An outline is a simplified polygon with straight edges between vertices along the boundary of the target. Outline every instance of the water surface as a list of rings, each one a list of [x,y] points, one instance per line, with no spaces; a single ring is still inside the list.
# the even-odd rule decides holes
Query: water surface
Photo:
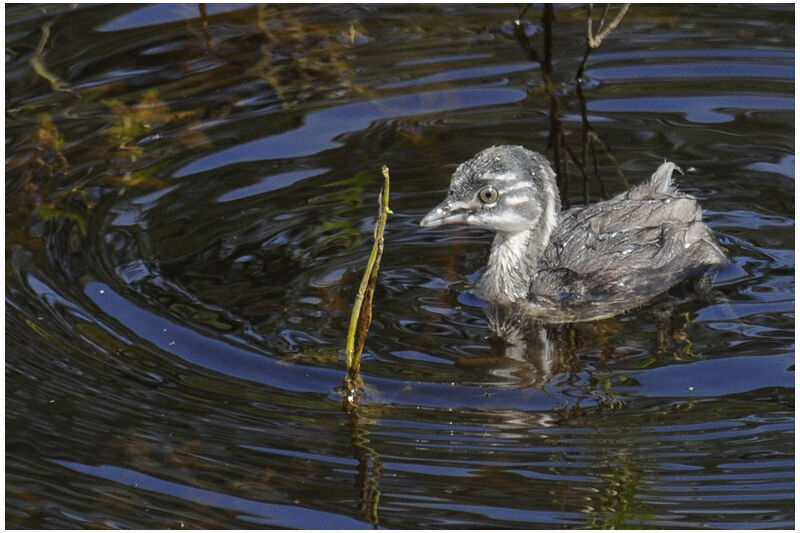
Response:
[[[588,120],[614,159],[598,146],[598,169],[610,194],[623,190],[614,160],[632,184],[644,179],[667,157],[686,169],[678,185],[698,197],[731,262],[718,271],[711,297],[574,326],[526,328],[516,349],[497,342],[482,303],[468,293],[486,261],[491,234],[475,228],[420,229],[418,220],[444,196],[454,166],[490,144],[522,144],[549,155],[551,104],[538,63],[530,61],[514,34],[515,5],[207,6],[207,35],[197,5],[15,5],[6,7],[6,526],[13,528],[279,528],[563,527],[792,528],[794,519],[794,7],[637,5],[589,60],[583,87]],[[343,347],[351,305],[369,252],[382,164],[392,168],[392,210],[363,365],[364,389],[356,416],[342,412]],[[584,7],[556,7],[552,81],[565,142],[580,153],[582,118],[574,77],[583,55]],[[566,195],[573,206],[604,195],[596,180],[585,189],[574,166]],[[520,22],[531,44],[543,54],[541,7],[531,7]]]

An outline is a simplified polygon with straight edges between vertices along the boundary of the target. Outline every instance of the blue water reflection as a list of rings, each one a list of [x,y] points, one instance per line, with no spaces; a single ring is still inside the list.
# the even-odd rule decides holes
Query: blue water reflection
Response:
[[[375,100],[342,105],[310,113],[304,117],[302,126],[284,133],[265,137],[237,145],[198,159],[176,171],[175,176],[180,177],[200,172],[206,172],[227,165],[244,162],[299,157],[320,153],[343,145],[337,138],[344,134],[367,129],[372,122],[405,116],[419,117],[428,114],[521,101],[525,96],[524,91],[508,88],[466,88],[458,90],[446,90],[389,97]]]

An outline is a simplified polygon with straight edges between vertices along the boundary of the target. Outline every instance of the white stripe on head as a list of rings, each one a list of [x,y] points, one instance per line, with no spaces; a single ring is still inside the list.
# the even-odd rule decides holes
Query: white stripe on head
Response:
[[[517,182],[519,183],[512,184],[507,187],[500,189],[503,194],[508,194],[512,192],[521,190],[526,189],[533,189],[533,184],[529,182]]]
[[[512,172],[506,172],[506,173],[494,175],[490,178],[493,180],[503,182],[512,181],[518,179],[517,175]]]
[[[513,195],[509,196],[504,196],[504,203],[509,206],[514,206],[522,204],[530,201],[530,197],[526,195]]]

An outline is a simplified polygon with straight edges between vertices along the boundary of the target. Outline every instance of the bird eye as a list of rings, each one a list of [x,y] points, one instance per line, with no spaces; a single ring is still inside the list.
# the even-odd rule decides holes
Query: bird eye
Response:
[[[488,204],[496,202],[498,198],[498,191],[492,187],[486,187],[479,192],[478,196],[481,202],[485,204]]]

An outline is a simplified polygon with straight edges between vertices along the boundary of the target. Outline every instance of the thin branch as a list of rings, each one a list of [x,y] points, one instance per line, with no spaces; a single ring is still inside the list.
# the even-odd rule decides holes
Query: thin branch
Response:
[[[555,16],[552,4],[545,4],[542,17],[544,44],[543,56],[539,55],[525,33],[520,19],[529,6],[523,7],[514,23],[514,35],[530,60],[538,63],[541,69],[545,90],[550,100],[550,129],[547,147],[553,151],[554,168],[558,177],[558,184],[563,206],[569,207],[569,190],[571,178],[570,162],[579,170],[583,178],[583,194],[585,203],[589,204],[590,158],[594,176],[600,184],[604,197],[608,199],[608,188],[600,176],[596,144],[600,145],[609,159],[613,163],[622,182],[628,189],[628,184],[616,159],[611,155],[608,145],[594,132],[588,119],[588,112],[582,86],[582,77],[593,49],[597,48],[602,42],[620,23],[631,4],[624,4],[610,23],[606,24],[611,5],[606,6],[595,35],[592,18],[593,8],[591,3],[588,8],[585,53],[576,75],[576,91],[580,103],[582,122],[582,146],[580,157],[568,145],[560,115],[560,103],[554,87],[552,61],[553,49],[553,30]]]
[[[519,17],[514,23],[513,32],[514,30],[514,35],[520,45],[526,53],[528,59],[542,65],[542,62],[535,49],[531,44],[519,19]]]
[[[621,166],[617,160],[612,154],[608,146],[605,141],[593,132],[592,133],[594,142],[597,142],[603,148],[606,155],[612,162],[615,166],[618,175],[622,181],[627,190],[630,186],[622,171]]]
[[[591,48],[595,48],[599,47],[603,40],[621,23],[622,19],[630,7],[630,2],[622,6],[616,16],[606,28],[602,28],[605,20],[605,12],[598,28],[598,33],[593,36],[593,22],[591,17],[592,9],[592,4],[589,4],[587,20],[587,42]],[[606,14],[608,10],[608,6],[606,7]]]
[[[209,51],[213,51],[208,21],[207,10],[205,3],[199,3],[198,5],[200,13],[202,26],[203,28],[206,45]]]
[[[622,6],[614,18],[608,26],[604,28],[605,20],[611,4],[607,5],[597,29],[598,33],[596,35],[593,30],[593,21],[592,17],[593,9],[593,4],[589,4],[587,9],[586,26],[586,47],[583,60],[576,75],[576,80],[581,81],[583,74],[588,63],[589,56],[592,50],[598,48],[604,39],[621,23],[622,19],[629,9],[631,4],[627,3]]]

